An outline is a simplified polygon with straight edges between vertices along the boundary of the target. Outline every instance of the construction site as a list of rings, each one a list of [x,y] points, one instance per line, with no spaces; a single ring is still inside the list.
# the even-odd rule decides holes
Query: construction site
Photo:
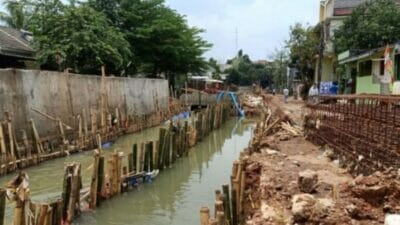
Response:
[[[221,195],[220,189],[216,190],[215,211],[205,207],[200,210],[201,224],[221,224],[221,220],[226,220],[233,224],[263,225],[270,224],[344,224],[348,225],[399,224],[400,201],[399,164],[398,108],[399,97],[373,95],[331,96],[321,97],[318,103],[306,104],[302,101],[291,100],[285,105],[280,97],[260,93],[250,97],[250,108],[261,113],[261,119],[257,124],[250,144],[241,154],[238,160],[234,162],[230,182],[232,190]]]
[[[91,224],[199,224],[203,225],[326,224],[362,225],[379,224],[399,224],[400,203],[399,164],[399,98],[390,96],[364,95],[321,96],[317,103],[291,99],[285,104],[282,96],[269,94],[258,88],[215,94],[209,94],[189,89],[179,98],[168,87],[168,83],[163,80],[116,78],[104,75],[90,78],[75,74],[61,73],[48,75],[47,71],[3,70],[1,75],[4,107],[0,132],[1,165],[0,224],[26,225]],[[88,94],[73,93],[68,85],[78,81],[87,86]],[[125,83],[133,85],[155,85],[148,93],[124,88]],[[43,86],[31,85],[39,81]]]

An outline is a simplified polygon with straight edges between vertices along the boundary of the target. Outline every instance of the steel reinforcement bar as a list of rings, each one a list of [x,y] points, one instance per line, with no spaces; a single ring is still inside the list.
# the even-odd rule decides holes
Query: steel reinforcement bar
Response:
[[[367,174],[377,170],[381,170],[389,168],[400,168],[400,97],[394,96],[368,95],[346,95],[342,96],[325,96],[320,98],[317,104],[309,104],[310,113],[306,116],[305,125],[306,137],[316,144],[323,145],[327,144],[334,149],[339,158],[345,161],[350,169],[356,173],[363,173]]]

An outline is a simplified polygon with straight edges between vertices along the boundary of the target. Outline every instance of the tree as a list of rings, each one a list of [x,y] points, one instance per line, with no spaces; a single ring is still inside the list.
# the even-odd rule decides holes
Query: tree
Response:
[[[162,75],[169,79],[172,86],[175,80],[175,76],[184,75],[190,72],[195,73],[203,70],[207,67],[207,63],[202,54],[212,46],[209,43],[202,39],[200,35],[204,30],[189,26],[185,18],[165,5],[163,0],[149,0],[145,1],[137,0],[121,0],[120,5],[121,10],[120,15],[121,23],[120,30],[125,33],[127,39],[136,55],[133,59],[135,63],[131,69],[154,77]]]
[[[214,70],[212,75],[213,79],[221,80],[219,79],[221,79],[221,73],[220,66],[218,64],[217,60],[213,59],[215,58],[210,58],[208,62],[208,66]]]
[[[287,48],[289,49],[289,66],[292,67],[297,68],[303,81],[308,84],[311,84],[313,80],[315,64],[315,57],[318,53],[319,41],[319,28],[317,27],[304,26],[298,23],[290,28],[290,36],[288,41],[286,41]]]
[[[119,15],[120,13],[119,0],[89,0],[88,2],[89,6],[96,10],[97,11],[103,13],[107,18],[110,24],[115,25],[113,26],[118,26],[120,22],[120,18]]]
[[[6,0],[4,3],[5,8],[7,12],[0,12],[0,21],[4,22],[7,26],[20,30],[21,29],[26,29],[28,18],[29,20],[29,14],[26,9],[26,1],[22,0]]]
[[[125,40],[123,34],[108,24],[106,16],[85,5],[81,5],[78,7],[61,5],[61,2],[52,2],[51,5],[45,4],[41,4],[37,5],[36,12],[32,18],[33,22],[31,28],[34,34],[34,47],[38,50],[37,57],[43,68],[50,69],[62,70],[66,68],[72,68],[75,72],[82,73],[94,73],[99,74],[102,65],[106,66],[107,72],[119,75],[127,65],[126,61],[132,54],[129,47],[129,43]],[[47,8],[53,9],[48,12]]]
[[[241,50],[240,50],[236,56],[232,59],[228,60],[233,67],[224,72],[228,73],[227,82],[237,85],[241,85],[246,86],[251,85],[254,83],[258,83],[263,80],[263,84],[269,85],[271,80],[267,70],[267,67],[263,65],[254,63],[251,61],[250,57]]]
[[[365,50],[384,46],[385,45],[399,40],[400,34],[400,28],[398,24],[400,20],[400,10],[394,0],[377,0],[373,1],[367,1],[355,9],[349,17],[345,19],[343,25],[339,29],[335,31],[334,44],[336,53],[340,53],[347,50]]]
[[[272,61],[268,67],[268,72],[271,76],[274,88],[281,89],[288,86],[287,85],[287,71],[288,63],[289,59],[287,49],[284,48],[280,49],[276,49],[272,56],[271,55]]]

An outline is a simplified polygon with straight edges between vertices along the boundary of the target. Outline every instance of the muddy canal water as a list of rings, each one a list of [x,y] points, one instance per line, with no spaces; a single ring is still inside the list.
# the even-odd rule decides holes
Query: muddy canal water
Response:
[[[85,213],[75,220],[74,224],[89,225],[167,225],[180,225],[199,224],[199,207],[204,206],[212,207],[214,202],[213,191],[220,188],[222,184],[229,183],[229,178],[233,161],[238,159],[239,154],[249,143],[253,127],[251,122],[230,120],[222,128],[212,132],[192,149],[187,158],[178,159],[172,167],[161,172],[152,183],[145,184],[132,191],[103,202],[95,211]],[[60,194],[62,188],[64,165],[69,162],[78,162],[82,164],[82,175],[84,186],[88,186],[91,174],[91,166],[93,159],[90,151],[60,159],[56,159],[25,170],[30,178],[30,186],[32,199],[36,202],[57,198]],[[109,154],[115,150],[130,153],[133,143],[148,141],[157,139],[159,128],[152,128],[142,132],[121,137],[110,149],[104,150],[105,154]],[[7,206],[6,224],[11,224],[11,205]],[[11,175],[0,178],[0,183],[3,187],[5,182],[11,179]]]

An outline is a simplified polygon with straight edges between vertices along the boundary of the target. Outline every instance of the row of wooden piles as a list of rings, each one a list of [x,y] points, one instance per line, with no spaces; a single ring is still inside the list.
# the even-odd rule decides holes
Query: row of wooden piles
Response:
[[[213,217],[210,213],[210,209],[207,207],[202,207],[200,210],[200,225],[236,225],[241,224],[244,218],[242,218],[243,212],[243,207],[246,174],[244,168],[244,153],[241,153],[240,160],[234,162],[232,170],[231,179],[231,185],[226,184],[222,186],[222,190],[215,190],[215,203]]]
[[[34,204],[30,201],[29,190],[28,186],[23,183],[25,174],[21,173],[15,180],[14,184],[8,187],[20,191],[13,200],[15,203],[13,225],[59,225],[72,222],[75,217],[81,213],[81,209],[86,206],[91,209],[94,209],[100,205],[102,201],[130,190],[141,183],[146,182],[150,182],[158,173],[158,172],[171,167],[177,159],[188,155],[189,149],[213,130],[218,128],[229,118],[229,105],[225,103],[219,103],[199,112],[193,118],[198,118],[193,121],[179,121],[175,123],[170,122],[168,126],[160,128],[158,140],[134,144],[130,153],[125,155],[123,152],[115,152],[111,154],[106,158],[100,149],[94,151],[94,160],[92,166],[93,171],[90,186],[85,189],[82,184],[81,167],[80,163],[71,163],[66,166],[62,193],[59,199],[50,203]],[[0,192],[0,219],[4,212],[4,205],[1,200],[1,190]],[[190,122],[195,125],[191,126]]]
[[[54,131],[52,135],[43,137],[39,134],[34,118],[30,120],[25,129],[16,130],[11,116],[6,112],[6,120],[0,122],[0,176],[9,173],[37,164],[48,159],[65,156],[75,152],[93,149],[99,145],[99,141],[103,143],[114,140],[118,137],[128,133],[132,133],[141,131],[147,128],[156,126],[160,124],[176,112],[170,109],[162,110],[157,106],[154,114],[144,115],[129,116],[118,108],[111,110],[104,110],[84,109],[78,114],[73,116],[74,124],[67,124],[54,116],[45,113],[33,108],[31,110],[42,117],[54,123]],[[175,109],[179,110],[183,110],[183,105],[175,105]]]

